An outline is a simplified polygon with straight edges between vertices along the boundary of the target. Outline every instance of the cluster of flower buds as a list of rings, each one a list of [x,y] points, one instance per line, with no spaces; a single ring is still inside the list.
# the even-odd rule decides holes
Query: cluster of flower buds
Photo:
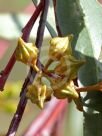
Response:
[[[35,45],[31,43],[28,43],[24,42],[20,37],[18,41],[18,46],[16,50],[16,59],[32,67],[37,73],[35,78],[33,84],[28,86],[28,90],[26,95],[32,102],[36,104],[41,108],[43,108],[45,102],[51,99],[52,94],[53,95],[57,98],[59,99],[63,99],[67,98],[68,100],[69,101],[74,100],[75,103],[78,109],[81,111],[83,110],[82,101],[79,94],[76,90],[75,87],[73,80],[77,77],[77,75],[79,68],[86,62],[83,60],[77,60],[73,55],[72,51],[71,44],[73,37],[73,35],[69,35],[65,37],[56,37],[51,39],[50,41],[49,54],[49,58],[46,64],[43,69],[44,70],[39,70],[39,69],[36,64],[38,58],[38,54],[39,52]],[[47,84],[42,83],[43,77],[45,77],[49,80],[50,84],[50,89]],[[51,70],[49,70],[50,64],[57,61],[58,62],[56,66]],[[56,77],[51,76],[48,74],[47,76],[47,73],[53,73],[53,74],[58,76]]]

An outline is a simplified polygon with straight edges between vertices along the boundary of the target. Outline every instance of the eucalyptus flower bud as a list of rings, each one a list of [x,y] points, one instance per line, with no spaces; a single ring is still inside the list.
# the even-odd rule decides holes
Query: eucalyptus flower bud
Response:
[[[27,98],[28,98],[32,101],[31,102],[36,104],[42,109],[44,105],[45,102],[51,99],[52,90],[48,88],[47,87],[45,84],[42,84],[40,76],[38,74],[38,76],[35,80],[34,84],[33,85],[29,85],[28,88],[28,90],[26,94]]]
[[[32,43],[28,43],[24,42],[22,38],[20,37],[18,40],[18,44],[17,48],[15,52],[15,56],[17,60],[22,62],[32,67],[34,70],[39,71],[38,67],[36,65],[38,54],[38,50],[36,46]]]
[[[28,91],[26,95],[28,99],[29,98],[30,99],[32,103],[36,103],[42,110],[44,103],[46,90],[46,86],[41,86],[43,87],[39,86],[37,89],[36,86],[32,85],[29,85],[28,87]]]
[[[52,38],[52,40],[50,42],[49,54],[50,58],[54,60],[59,60],[64,54],[65,56],[65,52],[68,54],[72,54],[71,44],[72,38],[73,40],[73,35],[68,35],[70,36],[62,37],[58,37]]]
[[[73,38],[73,35],[69,35],[65,37],[55,37],[50,40],[49,54],[49,58],[45,66],[45,69],[47,69],[52,62],[56,60],[60,60],[60,58],[64,55],[69,54],[73,55],[72,54],[71,42]]]
[[[56,74],[59,74],[57,75],[68,77],[68,80],[72,80],[76,78],[77,76],[78,71],[80,67],[84,64],[85,64],[85,60],[77,60],[74,56],[70,55],[65,55],[67,56],[63,56],[60,61],[59,63],[54,70]]]
[[[58,87],[60,88],[54,88],[52,85],[52,88],[54,92],[54,96],[59,99],[71,98],[72,99],[80,97],[79,96],[74,87],[74,85],[73,81],[69,81],[71,82],[67,82],[61,86]],[[60,85],[60,82],[59,83]],[[55,86],[55,85],[54,84],[54,86]]]
[[[70,102],[73,100],[76,105],[77,109],[81,111],[83,111],[83,104],[81,99],[79,95],[75,89],[74,82],[72,80],[68,82],[65,82],[65,83],[61,85],[61,80],[60,80],[56,79],[58,80],[52,82],[52,88],[54,93],[53,93],[55,97],[59,99],[63,99],[67,98],[69,103]]]

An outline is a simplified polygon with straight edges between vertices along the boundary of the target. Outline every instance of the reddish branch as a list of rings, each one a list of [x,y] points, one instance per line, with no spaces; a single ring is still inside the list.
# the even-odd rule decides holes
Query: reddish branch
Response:
[[[42,0],[36,8],[32,16],[29,21],[26,25],[22,30],[23,34],[22,37],[25,42],[27,42],[31,31],[34,24],[39,15],[43,8],[43,2]]]
[[[6,135],[6,136],[10,136],[12,133],[12,136],[13,136],[15,135],[17,130],[22,117],[27,103],[26,93],[28,84],[31,84],[29,83],[33,82],[33,80],[36,74],[32,69],[33,68],[31,68],[29,73],[26,79],[21,92],[22,92],[21,95],[21,97],[17,108],[16,113],[15,113],[10,125],[9,129]],[[36,44],[38,48],[41,48],[43,37],[45,27],[46,19],[48,11],[49,4],[49,0],[46,1],[46,0],[45,1],[45,3],[43,0],[44,4],[43,11],[41,16],[40,23],[38,31],[37,36]]]
[[[38,16],[43,8],[43,3],[41,2],[37,7],[35,11],[30,19],[27,24],[23,29],[22,31],[23,33],[22,37],[25,42],[27,42],[31,31],[34,24]],[[11,57],[8,63],[4,69],[0,74],[0,90],[1,92],[4,88],[4,84],[5,86],[6,80],[7,80],[10,73],[16,61],[15,56],[15,50]]]
[[[101,91],[102,93],[102,81],[98,83],[97,84],[83,87],[76,87],[76,91],[80,93],[80,92],[93,91]]]

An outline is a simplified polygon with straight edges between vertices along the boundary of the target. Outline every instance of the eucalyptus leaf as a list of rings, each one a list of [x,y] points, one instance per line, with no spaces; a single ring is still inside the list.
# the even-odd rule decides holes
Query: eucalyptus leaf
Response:
[[[61,1],[63,0],[58,0],[57,3],[57,15],[60,27],[63,34],[64,35],[66,35],[72,33],[74,34],[74,38],[73,47],[76,57],[86,60],[86,64],[79,70],[78,78],[79,82],[79,85],[82,86],[92,85],[102,80],[102,76],[101,60],[100,55],[102,52],[101,50],[102,46],[102,8],[98,1],[94,0],[67,0]],[[85,122],[84,123],[84,135],[87,136],[101,136],[102,134],[102,128],[100,122],[102,122],[102,117],[98,115],[100,114],[98,113],[102,113],[102,93],[98,92],[99,91],[95,91],[83,95],[84,109]],[[88,119],[91,118],[91,121]]]
[[[86,57],[87,63],[85,67],[80,71],[79,76],[80,83],[83,85],[91,85],[96,83],[102,80],[102,71],[101,63],[99,60],[100,55],[102,46],[102,8],[100,4],[95,0],[89,0],[91,1],[85,0],[87,1],[81,0],[80,0],[80,4],[83,12],[84,13],[84,17],[85,29],[81,32],[80,37],[78,40],[78,44],[80,43],[80,48],[78,45],[77,49],[80,52]],[[84,120],[84,136],[101,136],[102,134],[102,126],[101,128],[102,116],[100,115],[102,112],[102,107],[101,109],[102,101],[102,93],[95,91],[97,92],[93,92],[87,93],[87,94],[84,98],[84,111],[85,109],[84,115],[85,119]],[[81,42],[82,40],[83,39],[84,42]],[[83,49],[81,46],[84,46]],[[80,39],[81,37],[82,39]],[[90,121],[89,119],[90,117]],[[91,129],[90,127],[91,125]]]

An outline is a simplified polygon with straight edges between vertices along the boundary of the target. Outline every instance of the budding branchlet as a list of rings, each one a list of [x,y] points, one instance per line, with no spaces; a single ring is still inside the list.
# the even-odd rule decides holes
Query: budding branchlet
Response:
[[[50,42],[49,53],[49,57],[47,62],[43,70],[39,69],[36,64],[36,63],[38,59],[38,54],[39,52],[36,46],[32,43],[28,43],[24,42],[22,38],[19,38],[18,43],[18,45],[15,54],[17,60],[22,62],[30,66],[35,70],[36,70],[37,74],[33,83],[34,84],[29,85],[27,90],[28,90],[26,94],[27,98],[31,100],[31,102],[36,104],[41,108],[43,108],[46,101],[50,100],[52,95],[59,99],[65,99],[72,100],[75,102],[77,109],[79,109],[81,112],[83,109],[83,107],[81,99],[79,94],[76,90],[73,80],[74,79],[76,78],[80,67],[86,62],[82,60],[77,60],[73,55],[71,46],[71,42],[73,38],[73,35],[69,35],[65,37],[56,37],[51,39]],[[43,83],[42,80],[43,78],[41,77],[45,77],[49,80],[50,84],[50,88],[49,89],[48,85]],[[48,69],[51,63],[55,62],[56,61],[59,63],[51,70]],[[54,77],[55,78],[50,77],[50,74],[46,75],[47,73],[51,73],[52,75],[52,71],[54,75],[58,75]]]

